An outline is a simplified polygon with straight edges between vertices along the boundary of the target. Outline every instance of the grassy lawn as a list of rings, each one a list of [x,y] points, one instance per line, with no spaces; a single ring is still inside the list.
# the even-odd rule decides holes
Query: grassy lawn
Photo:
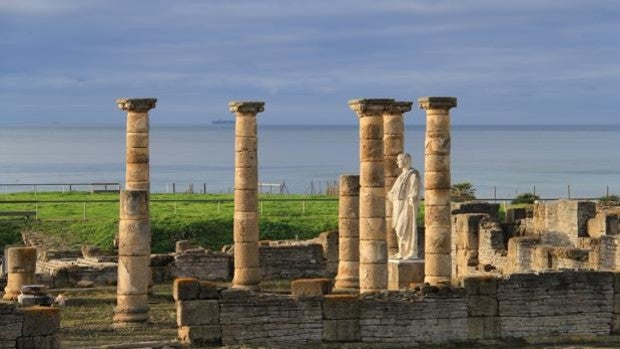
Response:
[[[19,242],[21,230],[29,230],[48,235],[53,240],[59,241],[63,247],[76,248],[86,243],[96,245],[107,251],[113,250],[112,241],[117,229],[118,217],[118,193],[104,193],[92,194],[84,192],[41,192],[37,193],[17,193],[0,195],[0,211],[37,211],[37,220],[28,223],[0,221],[0,245]],[[197,244],[214,249],[220,249],[223,245],[232,243],[233,211],[233,196],[229,194],[152,194],[150,206],[153,236],[152,252],[165,252],[173,250],[175,241],[182,239],[192,240]],[[260,227],[261,239],[306,239],[314,237],[323,231],[337,229],[338,206],[337,197],[293,195],[265,195],[260,198],[271,201],[260,201],[259,210],[261,214]],[[281,199],[318,200],[322,201],[286,201]],[[37,201],[37,203],[22,203],[18,201]],[[61,203],[52,201],[72,201]]]

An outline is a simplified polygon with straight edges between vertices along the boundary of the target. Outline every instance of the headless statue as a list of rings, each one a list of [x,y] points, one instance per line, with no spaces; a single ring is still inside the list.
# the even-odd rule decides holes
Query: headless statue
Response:
[[[392,226],[395,230],[398,241],[398,253],[390,258],[409,260],[419,258],[418,253],[418,239],[416,219],[420,201],[419,197],[420,187],[420,176],[418,171],[411,167],[412,159],[408,153],[398,154],[397,161],[398,166],[402,171],[389,192],[387,198],[392,204]]]

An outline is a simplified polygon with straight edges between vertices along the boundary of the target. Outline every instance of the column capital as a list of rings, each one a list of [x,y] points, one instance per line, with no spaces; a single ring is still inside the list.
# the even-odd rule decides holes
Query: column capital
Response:
[[[394,99],[352,99],[348,101],[349,108],[353,110],[359,117],[368,116],[379,116],[383,115],[394,102]]]
[[[229,104],[229,110],[234,113],[249,114],[253,114],[255,115],[259,113],[264,111],[265,102],[257,101],[230,101]]]
[[[389,114],[403,114],[412,110],[412,108],[413,102],[405,101],[395,101],[387,108],[386,113]]]
[[[157,100],[156,98],[120,98],[116,100],[117,107],[122,110],[134,112],[147,112],[151,109],[155,108]]]
[[[419,107],[422,109],[443,109],[448,110],[457,106],[457,97],[423,97],[418,99]]]

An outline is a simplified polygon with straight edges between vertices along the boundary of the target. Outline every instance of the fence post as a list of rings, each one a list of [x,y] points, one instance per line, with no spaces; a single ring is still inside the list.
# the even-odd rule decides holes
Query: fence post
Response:
[[[35,220],[38,220],[38,203],[35,203]]]
[[[567,189],[568,199],[571,199],[571,190],[570,185],[567,185]]]
[[[86,202],[83,202],[83,219],[85,222],[86,218]]]
[[[207,186],[206,182],[203,182],[203,194],[206,194],[207,192]]]
[[[609,191],[609,185],[607,185],[606,188],[606,197],[609,197],[610,196]]]
[[[174,182],[172,184],[172,193],[175,194],[176,192],[176,186]]]

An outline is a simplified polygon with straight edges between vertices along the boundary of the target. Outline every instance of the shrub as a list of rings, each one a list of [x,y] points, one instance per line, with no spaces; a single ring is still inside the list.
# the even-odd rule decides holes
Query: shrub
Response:
[[[600,198],[599,201],[603,206],[620,206],[620,196],[616,195],[611,195],[609,196],[605,196]]]
[[[540,199],[541,198],[537,195],[532,193],[522,193],[524,194],[520,194],[513,199],[511,203],[514,204],[533,204],[535,201]]]

